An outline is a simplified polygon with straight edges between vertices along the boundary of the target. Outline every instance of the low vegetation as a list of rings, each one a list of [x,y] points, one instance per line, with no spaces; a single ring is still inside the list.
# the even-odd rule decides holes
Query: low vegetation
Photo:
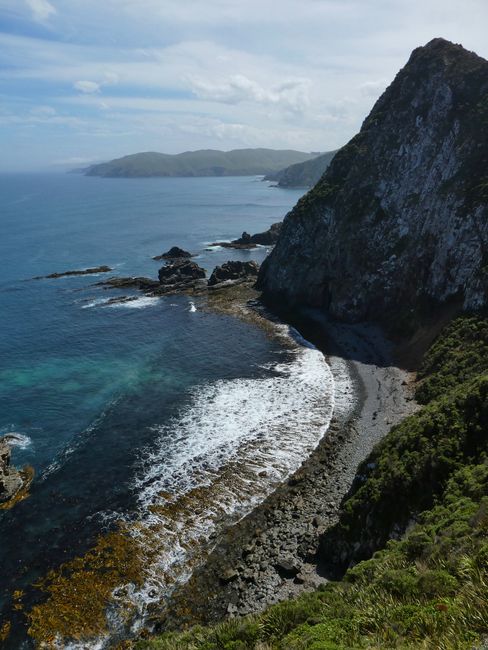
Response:
[[[432,648],[446,650],[479,648],[488,635],[488,469],[487,446],[488,418],[488,319],[465,316],[451,323],[432,346],[419,373],[418,397],[425,407],[395,427],[361,467],[354,486],[345,502],[339,525],[324,538],[320,555],[329,560],[333,542],[336,565],[341,570],[350,567],[340,581],[332,581],[317,591],[272,607],[260,615],[226,621],[214,627],[198,627],[182,633],[169,632],[153,639],[137,642],[138,649],[183,650],[350,650],[362,648]],[[358,548],[370,558],[354,565]]]

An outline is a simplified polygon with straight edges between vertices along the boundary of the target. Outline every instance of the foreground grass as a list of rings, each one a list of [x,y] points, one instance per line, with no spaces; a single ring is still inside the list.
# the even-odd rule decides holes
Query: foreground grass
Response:
[[[347,571],[341,581],[331,582],[317,591],[272,607],[262,614],[242,619],[231,619],[213,627],[200,627],[181,633],[169,633],[137,644],[138,649],[183,650],[352,650],[359,648],[432,648],[447,650],[475,648],[488,631],[488,323],[486,319],[464,317],[453,322],[439,338],[426,356],[420,375],[418,395],[425,407],[393,429],[361,467],[355,484],[345,504],[338,526],[324,537],[321,553],[325,556],[336,553],[344,567],[357,561],[358,556],[370,557]]]

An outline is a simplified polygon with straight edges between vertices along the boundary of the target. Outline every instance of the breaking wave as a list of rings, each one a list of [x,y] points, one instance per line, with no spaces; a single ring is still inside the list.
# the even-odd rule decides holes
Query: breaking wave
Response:
[[[246,515],[296,469],[313,450],[328,429],[334,408],[334,379],[322,353],[287,326],[277,325],[278,333],[287,343],[286,361],[268,366],[264,378],[221,380],[194,389],[188,406],[172,421],[157,428],[157,443],[144,451],[133,486],[139,502],[139,522],[129,529],[135,540],[144,548],[150,549],[144,585],[141,589],[126,588],[123,600],[129,599],[141,623],[148,607],[168,595],[177,584],[188,579],[194,567],[202,562],[221,532],[231,523]]]

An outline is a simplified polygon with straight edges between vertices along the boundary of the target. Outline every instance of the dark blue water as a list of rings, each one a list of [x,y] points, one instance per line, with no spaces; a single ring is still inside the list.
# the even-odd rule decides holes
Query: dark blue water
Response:
[[[12,431],[28,436],[31,444],[14,450],[14,463],[33,465],[36,475],[29,498],[8,511],[0,511],[0,601],[7,610],[12,589],[25,588],[50,568],[85,550],[114,514],[130,515],[136,498],[130,485],[139,451],[155,437],[155,427],[169,421],[189,398],[191,389],[217,379],[262,376],[266,363],[275,358],[278,346],[257,329],[232,318],[199,310],[190,312],[190,300],[184,296],[137,301],[106,308],[100,303],[115,294],[93,284],[103,278],[90,276],[34,281],[33,276],[106,264],[114,268],[114,274],[156,276],[160,264],[150,259],[175,244],[198,254],[196,261],[209,270],[230,258],[263,260],[266,250],[238,251],[222,250],[204,251],[209,242],[234,238],[244,230],[257,233],[282,218],[302,193],[274,188],[253,178],[142,179],[102,179],[71,175],[0,175],[0,258],[3,262],[0,283],[0,435]]]

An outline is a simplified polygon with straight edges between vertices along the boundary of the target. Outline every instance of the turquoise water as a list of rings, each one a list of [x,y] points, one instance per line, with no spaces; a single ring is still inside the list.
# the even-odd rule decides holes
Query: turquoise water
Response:
[[[178,465],[182,447],[164,440],[168,427],[195,398],[195,393],[214,382],[238,379],[262,379],[276,374],[272,366],[283,350],[259,330],[233,318],[201,311],[191,311],[189,298],[182,296],[140,300],[105,308],[102,301],[119,294],[93,285],[102,277],[87,276],[35,281],[34,276],[106,264],[114,268],[114,274],[156,276],[160,264],[150,259],[175,244],[198,254],[196,261],[208,270],[230,258],[263,260],[265,248],[250,251],[204,250],[209,242],[235,238],[243,231],[260,232],[285,216],[302,192],[275,188],[254,178],[101,179],[72,175],[4,175],[0,177],[0,207],[2,272],[0,278],[0,433],[17,432],[27,437],[28,444],[14,449],[14,463],[32,465],[36,471],[31,496],[10,511],[0,511],[0,604],[7,615],[12,589],[27,588],[37,577],[87,548],[98,533],[120,516],[134,517],[138,499],[133,479],[141,462],[141,452],[156,444],[164,459],[158,467],[159,479]],[[25,640],[22,618],[16,618],[10,647],[19,647]],[[192,447],[192,437],[189,433],[185,448]]]

